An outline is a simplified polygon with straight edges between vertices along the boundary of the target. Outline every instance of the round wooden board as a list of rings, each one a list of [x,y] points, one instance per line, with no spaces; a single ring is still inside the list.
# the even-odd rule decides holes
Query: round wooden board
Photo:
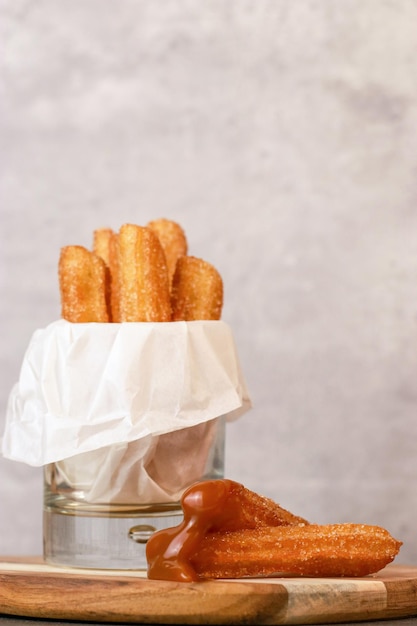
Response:
[[[144,571],[94,570],[56,567],[46,564],[39,558],[0,557],[0,613],[13,616],[82,621],[161,624],[322,624],[392,618],[417,615],[417,568],[392,564],[375,575],[363,578],[320,579],[308,578],[275,578],[207,581],[200,583],[178,583],[148,580]]]

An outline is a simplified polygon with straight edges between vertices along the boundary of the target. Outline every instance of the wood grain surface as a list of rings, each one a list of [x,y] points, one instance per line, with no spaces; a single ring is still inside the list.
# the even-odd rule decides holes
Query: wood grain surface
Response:
[[[417,567],[391,565],[375,575],[358,579],[271,578],[259,579],[205,581],[201,583],[179,583],[148,580],[144,571],[94,570],[58,567],[45,564],[41,558],[0,557],[0,613],[12,616],[87,621],[161,624],[320,624],[401,617],[417,615]]]

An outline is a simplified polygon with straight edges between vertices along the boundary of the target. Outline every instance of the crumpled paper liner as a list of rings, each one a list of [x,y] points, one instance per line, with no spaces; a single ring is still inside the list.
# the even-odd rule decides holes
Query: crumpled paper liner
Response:
[[[64,485],[64,492],[69,486],[85,503],[100,503],[149,505],[161,503],[178,502],[184,489],[190,484],[213,472],[215,459],[213,457],[218,443],[217,451],[221,453],[224,431],[224,418],[220,417],[188,428],[158,436],[115,445],[78,455],[55,463],[53,467],[47,466],[45,477],[50,493],[59,492]]]
[[[81,484],[91,499],[130,498],[129,490],[155,501],[176,498],[183,485],[196,479],[197,468],[205,467],[211,446],[212,431],[217,417],[226,416],[227,420],[235,419],[252,407],[240,367],[232,334],[228,325],[221,321],[105,324],[74,324],[61,319],[34,333],[24,357],[19,379],[10,393],[1,453],[7,458],[36,466],[57,462],[72,486]],[[201,455],[192,461],[196,440],[202,446]],[[173,472],[173,457],[183,459]]]

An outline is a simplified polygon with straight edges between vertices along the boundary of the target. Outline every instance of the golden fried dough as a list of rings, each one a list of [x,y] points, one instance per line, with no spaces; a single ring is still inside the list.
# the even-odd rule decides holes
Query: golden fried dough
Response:
[[[102,228],[94,231],[93,242],[93,251],[101,257],[105,262],[108,273],[108,293],[106,297],[108,308],[110,322],[120,322],[120,298],[118,261],[118,234],[109,228]]]
[[[202,259],[191,256],[183,256],[178,259],[173,277],[171,299],[173,321],[214,320],[220,320],[223,304],[223,281],[218,271],[210,264]]]
[[[236,482],[228,479],[218,479],[197,482],[186,490],[181,499],[181,503],[184,515],[183,520],[178,526],[159,531],[150,538],[146,547],[146,553],[148,564],[148,577],[156,579],[176,580],[181,582],[199,580],[199,575],[192,565],[190,560],[199,550],[200,543],[207,534],[212,533],[226,534],[244,529],[251,530],[270,525],[286,526],[291,525],[307,525],[307,521],[287,511],[271,500],[259,495]]]
[[[148,222],[147,227],[151,228],[157,235],[164,251],[166,258],[170,285],[172,284],[172,280],[178,258],[187,254],[188,248],[185,232],[179,224],[173,221],[163,218],[159,219]]]
[[[113,230],[110,228],[100,228],[93,231],[93,252],[94,252],[103,259],[106,265],[109,266],[110,244],[111,239],[113,235]]]
[[[187,255],[188,246],[185,232],[179,224],[171,220],[163,218],[149,221],[147,227],[133,224],[123,224],[117,233],[106,226],[93,231],[92,252],[103,261],[105,268],[105,296],[108,322],[154,322],[212,320],[220,320],[223,304],[223,283],[220,274],[212,265],[201,259]],[[64,290],[69,291],[70,285],[66,281]],[[82,314],[80,320],[88,319],[88,315]],[[68,311],[68,307],[62,303],[62,309]],[[90,301],[94,301],[94,294],[90,294]],[[73,291],[81,286],[73,285]],[[97,302],[102,294],[97,294]],[[102,310],[99,319],[103,318]],[[72,318],[78,319],[73,313]]]
[[[171,320],[171,312],[169,280],[165,256],[160,241],[154,231],[149,228],[130,224],[125,224],[120,227],[118,238],[118,266],[120,305],[120,322],[166,322]]]
[[[112,314],[112,285],[113,279],[110,266],[110,251],[111,241],[114,236],[113,230],[109,228],[98,228],[93,233],[93,252],[103,259],[106,266],[106,302],[109,318],[109,322],[115,321]]]
[[[109,260],[108,264],[110,276],[110,283],[111,287],[110,292],[110,300],[111,322],[120,322],[120,289],[119,266],[119,256],[118,235],[117,233],[113,233],[109,241]]]
[[[313,577],[340,577],[344,576],[357,577],[375,573],[393,561],[400,549],[401,543],[393,538],[385,529],[375,526],[357,524],[311,525],[301,526],[265,526],[252,530],[245,529],[240,531],[212,533],[205,536],[190,559],[191,565],[201,578],[236,578],[273,575],[277,573]]]
[[[237,578],[275,575],[279,574],[318,577],[364,576],[378,571],[394,560],[402,544],[381,527],[362,524],[335,524],[323,525],[311,524],[287,511],[272,501],[264,498],[233,481],[225,479],[199,481],[187,489],[182,496],[183,521],[177,526],[158,531],[149,539],[146,548],[149,578],[182,582],[196,581],[208,578]]]
[[[107,287],[106,265],[101,257],[81,246],[66,246],[61,249],[58,268],[61,302],[61,316],[68,321],[78,323],[91,322],[108,322],[109,318],[106,299]]]
[[[210,525],[210,531],[222,530],[222,532],[236,530],[257,528],[261,526],[289,525],[308,524],[307,520],[293,514],[272,500],[249,489],[240,483],[223,478],[223,482],[228,488],[220,507],[220,517],[218,518],[214,511],[211,512]],[[207,492],[210,487],[209,480],[202,487],[198,482],[189,488],[183,497],[183,506],[189,507],[189,501],[195,502],[194,494]],[[193,507],[193,514],[196,512]]]

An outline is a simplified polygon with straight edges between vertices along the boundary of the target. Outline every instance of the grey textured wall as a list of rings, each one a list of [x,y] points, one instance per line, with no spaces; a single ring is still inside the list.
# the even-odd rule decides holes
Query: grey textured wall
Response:
[[[179,221],[187,232],[191,253],[210,261],[221,271],[225,285],[224,319],[232,327],[254,408],[227,430],[227,475],[272,498],[298,514],[318,522],[357,521],[383,525],[405,543],[398,561],[417,561],[417,224],[417,2],[413,0],[244,0],[238,1],[136,0],[0,0],[1,258],[1,327],[0,430],[3,426],[8,393],[18,376],[21,361],[32,332],[59,317],[57,261],[61,245],[76,243],[90,246],[93,228],[166,217]],[[0,555],[42,552],[41,511],[41,471],[0,458]]]

